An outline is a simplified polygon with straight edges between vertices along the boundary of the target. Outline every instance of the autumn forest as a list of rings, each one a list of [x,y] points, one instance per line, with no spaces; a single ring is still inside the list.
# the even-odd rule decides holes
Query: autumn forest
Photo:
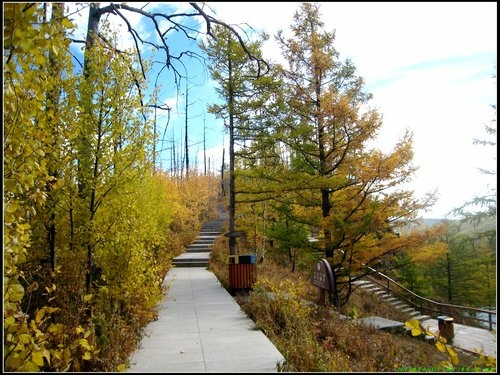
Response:
[[[155,317],[155,307],[166,291],[162,283],[174,257],[182,253],[206,220],[214,216],[216,202],[225,203],[231,215],[228,230],[246,232],[244,244],[231,237],[228,244],[230,255],[244,247],[266,262],[276,256],[287,275],[306,274],[318,258],[328,258],[337,283],[330,297],[332,305],[341,310],[351,299],[353,282],[377,268],[421,295],[448,303],[496,309],[496,228],[489,224],[496,216],[496,199],[484,196],[482,212],[470,213],[465,202],[460,219],[426,227],[418,226],[419,212],[435,202],[433,194],[420,199],[402,187],[414,174],[411,132],[406,132],[387,154],[369,145],[382,125],[382,114],[369,106],[371,97],[351,60],[341,60],[335,46],[335,34],[324,30],[318,4],[301,3],[291,24],[292,36],[276,35],[287,64],[271,64],[260,50],[265,33],[246,41],[234,28],[216,19],[195,3],[188,17],[206,23],[206,37],[198,42],[218,95],[206,110],[223,121],[230,135],[229,160],[215,173],[191,169],[181,176],[157,165],[158,137],[155,123],[159,92],[150,89],[153,62],[140,55],[141,34],[134,30],[137,49],[119,50],[113,42],[116,37],[103,16],[108,12],[130,11],[157,21],[159,35],[163,33],[161,19],[178,28],[188,27],[169,15],[155,15],[128,5],[91,6],[87,38],[79,44],[85,60],[77,61],[72,52],[74,26],[63,3],[5,3],[4,10],[3,204],[4,208],[4,369],[10,371],[123,371],[127,355],[140,340],[140,330]],[[170,54],[166,39],[156,46],[165,69],[173,69],[170,59],[184,59]],[[172,86],[182,82],[182,73],[175,71]]]

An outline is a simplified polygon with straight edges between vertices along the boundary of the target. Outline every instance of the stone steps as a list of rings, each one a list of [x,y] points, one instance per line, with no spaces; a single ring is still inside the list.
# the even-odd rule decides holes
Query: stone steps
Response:
[[[220,219],[211,220],[203,224],[197,237],[191,244],[187,246],[185,252],[173,259],[173,265],[176,267],[207,267],[209,262],[211,251],[216,240],[223,232],[223,227],[226,220]]]
[[[409,315],[413,318],[418,320],[421,322],[431,317],[422,314],[417,310],[406,303],[391,295],[383,288],[369,281],[365,280],[357,280],[352,283],[367,291],[379,297],[383,301],[388,303],[395,308]]]
[[[212,247],[208,248],[188,248],[186,249],[186,253],[201,253],[199,252],[206,253],[210,253],[212,249]]]
[[[200,232],[200,235],[205,236],[218,236],[222,234],[222,232],[216,231],[208,231],[204,232]]]
[[[379,297],[381,301],[383,301],[389,304],[395,308],[405,313],[411,317],[411,319],[416,319],[422,323],[426,320],[430,319],[430,316],[426,315],[421,315],[421,313],[406,303],[391,295],[384,289],[366,280],[359,280],[352,283],[357,285],[365,290],[370,292]],[[423,335],[418,337],[424,340],[431,342],[435,340],[435,336]],[[402,328],[404,333],[407,335],[411,335],[411,330],[403,326]],[[371,317],[374,319],[379,317]],[[393,322],[393,326],[396,322]]]
[[[187,247],[196,247],[203,248],[212,247],[215,240],[209,242],[205,241],[201,242],[195,240]]]
[[[185,259],[183,260],[175,259],[173,263],[176,267],[207,267],[208,265],[208,257],[206,260],[202,259]]]

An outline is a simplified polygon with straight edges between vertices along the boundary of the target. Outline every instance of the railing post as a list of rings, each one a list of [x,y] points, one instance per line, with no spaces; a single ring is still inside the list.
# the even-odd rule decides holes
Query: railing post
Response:
[[[489,319],[489,330],[491,331],[493,330],[492,323],[492,313],[490,312],[488,313]]]

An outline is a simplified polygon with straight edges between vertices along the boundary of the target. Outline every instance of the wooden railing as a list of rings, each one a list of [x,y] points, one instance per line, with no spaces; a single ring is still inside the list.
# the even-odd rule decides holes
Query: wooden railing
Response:
[[[418,295],[384,274],[370,267],[367,267],[374,273],[365,277],[383,288],[389,293],[408,303],[422,314],[428,315],[434,318],[438,316],[446,315],[453,318],[455,322],[461,324],[478,325],[483,327],[480,322],[487,323],[490,331],[496,328],[496,311],[451,304],[441,303]],[[479,318],[478,314],[488,315],[488,319]],[[495,320],[493,322],[493,316],[495,316]]]

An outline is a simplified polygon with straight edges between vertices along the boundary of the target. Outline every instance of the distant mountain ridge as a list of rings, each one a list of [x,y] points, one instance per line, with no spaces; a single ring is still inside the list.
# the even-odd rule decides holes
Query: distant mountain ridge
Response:
[[[427,218],[423,218],[419,220],[423,221],[422,222],[422,225],[428,226],[432,226],[441,223],[447,219],[439,219]]]
[[[492,230],[496,230],[497,224],[496,217],[492,217],[488,218],[484,218],[479,224],[474,224],[470,222],[460,222],[460,220],[441,219],[429,218],[421,218],[414,224],[408,226],[403,230],[407,231],[415,229],[424,229],[442,223],[448,223],[454,226],[459,226],[461,232],[484,232]]]

